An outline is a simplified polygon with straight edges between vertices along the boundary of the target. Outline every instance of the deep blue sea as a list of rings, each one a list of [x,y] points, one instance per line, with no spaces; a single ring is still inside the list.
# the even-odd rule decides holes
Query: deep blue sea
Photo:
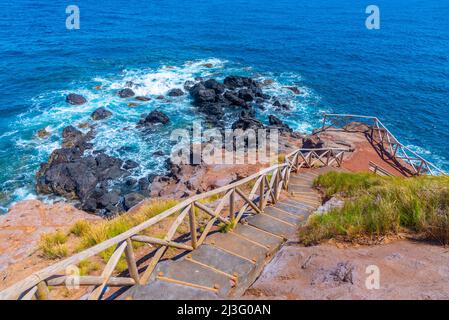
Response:
[[[449,2],[438,0],[352,1],[346,0],[309,1],[303,0],[221,0],[75,1],[1,0],[0,5],[0,194],[0,209],[4,211],[12,203],[22,199],[35,197],[34,177],[40,163],[46,161],[51,151],[60,145],[60,133],[65,126],[86,121],[92,111],[103,105],[114,112],[114,117],[98,126],[95,147],[117,156],[137,160],[143,166],[143,174],[164,170],[161,161],[151,156],[154,151],[167,148],[164,138],[173,127],[181,127],[197,117],[187,97],[168,103],[157,100],[131,108],[114,93],[129,80],[142,84],[138,94],[153,96],[164,94],[173,87],[182,87],[183,82],[198,76],[222,78],[234,73],[275,80],[270,90],[290,101],[295,110],[280,116],[296,129],[308,132],[320,122],[320,112],[351,113],[378,116],[401,141],[444,169],[449,169],[449,117]],[[141,114],[160,107],[174,120],[170,128],[149,138],[122,128],[135,125]],[[366,8],[371,3],[380,7],[381,30],[368,30],[365,26]],[[67,30],[65,8],[71,4],[79,5],[80,13],[80,30]],[[71,106],[65,103],[65,95],[70,92],[82,93],[90,102],[81,106]],[[36,131],[45,128],[53,134],[50,138],[42,140],[35,138]],[[304,92],[295,97],[281,86],[296,85]],[[212,68],[205,67],[204,63],[212,63]]]

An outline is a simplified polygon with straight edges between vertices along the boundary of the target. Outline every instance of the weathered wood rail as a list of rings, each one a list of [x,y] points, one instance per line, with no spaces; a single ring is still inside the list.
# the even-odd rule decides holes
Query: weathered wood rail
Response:
[[[397,165],[408,171],[412,175],[421,175],[425,174],[430,175],[445,175],[445,172],[429,161],[425,159],[409,148],[401,143],[377,117],[369,116],[346,114],[324,114],[322,129],[324,131],[333,128],[344,128],[351,122],[360,122],[369,126],[370,130],[368,137],[371,143],[381,154],[391,160]]]
[[[260,214],[269,203],[274,204],[278,201],[282,190],[288,189],[290,174],[302,168],[321,166],[341,165],[346,149],[299,149],[286,156],[284,163],[272,166],[239,181],[187,199],[162,213],[140,224],[117,236],[32,274],[23,280],[0,292],[0,299],[18,299],[22,300],[39,299],[51,299],[50,287],[67,286],[75,280],[77,285],[93,287],[88,296],[89,299],[102,299],[107,287],[128,287],[138,284],[147,284],[158,263],[166,253],[168,248],[174,248],[188,251],[192,251],[201,246],[217,222],[226,223],[238,223],[246,213]],[[68,268],[76,267],[81,261],[96,256],[111,247],[115,248],[100,276],[78,276],[74,278],[65,274]],[[136,262],[133,246],[133,242],[146,243],[158,246],[145,268],[139,268]],[[165,235],[162,239],[142,234],[145,230],[167,218],[176,216]],[[174,240],[178,227],[188,218],[189,230],[187,241],[182,242]],[[117,265],[123,254],[126,260],[129,276],[113,275]],[[196,218],[195,210],[200,210],[211,218],[200,228]],[[219,196],[215,209],[207,206],[199,201],[214,196]],[[243,190],[243,186],[254,183],[248,195]],[[241,199],[237,202],[236,195]]]

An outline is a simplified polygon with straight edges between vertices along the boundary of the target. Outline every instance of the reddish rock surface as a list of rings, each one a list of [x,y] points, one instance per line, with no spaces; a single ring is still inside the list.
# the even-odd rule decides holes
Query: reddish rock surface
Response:
[[[260,277],[244,295],[243,299],[397,299],[449,299],[449,250],[441,246],[406,240],[402,240],[387,244],[372,246],[341,248],[331,244],[308,247],[289,245],[284,246],[266,267]],[[373,265],[378,266],[380,273],[379,289],[367,289],[365,284],[368,277],[372,273],[367,273],[367,267]]]
[[[40,236],[44,233],[48,233],[60,228],[64,228],[79,220],[88,219],[90,220],[99,218],[76,209],[71,204],[59,203],[53,205],[47,204],[37,200],[26,200],[13,205],[7,214],[0,216],[0,271],[7,269],[10,265],[15,264],[28,256],[36,250]]]

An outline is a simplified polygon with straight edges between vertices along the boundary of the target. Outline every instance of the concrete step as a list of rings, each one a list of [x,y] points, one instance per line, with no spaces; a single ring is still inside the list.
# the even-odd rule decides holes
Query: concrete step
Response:
[[[211,291],[177,284],[164,281],[155,280],[147,285],[138,285],[134,286],[125,292],[121,299],[126,300],[215,300],[219,298],[218,294]]]
[[[258,214],[247,218],[248,224],[249,224],[263,230],[277,235],[286,238],[295,234],[298,226],[288,223],[282,222],[270,216],[261,214]]]
[[[265,208],[264,213],[287,222],[298,225],[305,220],[305,215],[290,214],[284,211],[277,209],[274,207],[269,207]]]

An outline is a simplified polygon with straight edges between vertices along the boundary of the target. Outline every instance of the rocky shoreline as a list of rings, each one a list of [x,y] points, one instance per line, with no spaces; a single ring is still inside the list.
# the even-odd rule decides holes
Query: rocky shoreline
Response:
[[[133,172],[141,165],[131,160],[123,160],[109,155],[101,150],[97,150],[92,142],[96,133],[96,123],[114,116],[113,112],[102,107],[94,111],[91,115],[92,121],[79,127],[69,126],[62,131],[62,146],[52,152],[47,162],[42,164],[36,175],[36,191],[40,194],[61,196],[70,201],[75,201],[77,209],[103,216],[111,216],[128,210],[147,197],[186,197],[196,193],[206,191],[244,177],[247,170],[230,165],[220,168],[202,163],[198,165],[175,165],[168,160],[166,164],[166,174],[161,176],[152,175],[138,179],[133,178]],[[193,81],[186,81],[184,89],[174,88],[168,91],[167,96],[173,98],[188,94],[192,99],[192,104],[208,124],[223,132],[230,116],[238,114],[238,119],[229,126],[233,129],[279,129],[280,152],[291,150],[302,145],[301,135],[295,132],[274,115],[269,115],[267,126],[256,118],[256,109],[264,109],[263,104],[272,104],[278,112],[286,112],[290,109],[289,105],[280,101],[277,97],[268,95],[263,92],[264,83],[260,83],[249,77],[229,76],[220,82],[212,78],[208,79],[197,78]],[[171,120],[163,111],[157,109],[142,115],[136,126],[144,134],[148,129],[155,133],[160,126],[166,126]],[[139,85],[129,81],[125,87],[116,93],[122,99],[135,99],[139,101],[147,101],[152,98],[135,95],[134,89]],[[87,98],[71,92],[66,98],[66,102],[72,105],[80,105],[88,103]],[[218,178],[218,183],[203,178],[208,171],[226,172],[227,179]],[[296,94],[302,93],[295,87],[287,87]],[[260,166],[254,166],[254,172],[260,169]],[[161,153],[152,156],[165,156]]]

